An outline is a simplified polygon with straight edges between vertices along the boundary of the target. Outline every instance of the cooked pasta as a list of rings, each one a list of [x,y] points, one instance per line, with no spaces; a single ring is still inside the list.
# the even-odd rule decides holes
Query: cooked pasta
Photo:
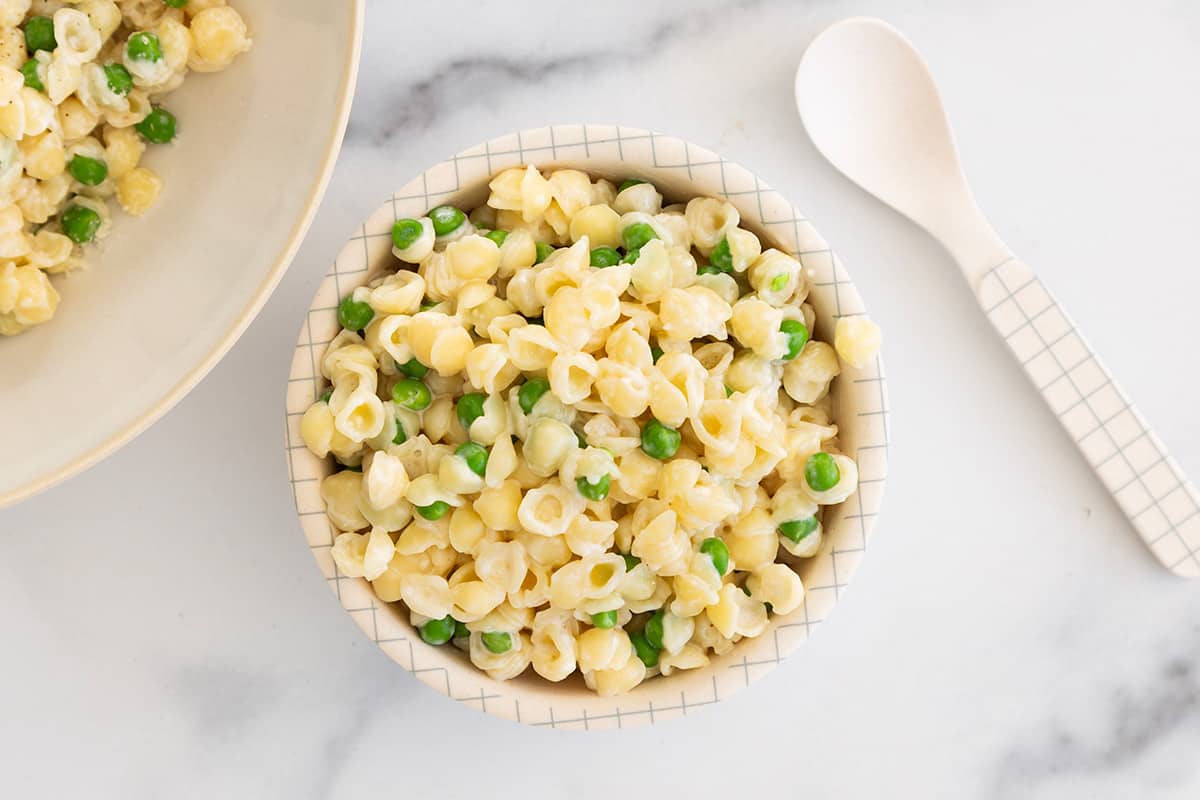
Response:
[[[176,118],[159,104],[182,83],[189,71],[208,72],[223,70],[252,45],[246,24],[237,10],[218,0],[0,0],[0,335],[16,335],[53,318],[60,296],[48,277],[85,267],[85,253],[111,231],[108,199],[113,198],[128,215],[142,216],[156,203],[164,187],[159,175],[139,163],[147,144],[166,144],[175,138]]]
[[[767,629],[771,617],[801,609],[806,591],[795,566],[822,551],[824,508],[843,502],[857,489],[858,467],[839,447],[828,391],[841,369],[863,367],[879,347],[879,330],[864,316],[841,319],[830,344],[814,339],[808,279],[796,257],[763,245],[728,202],[708,197],[665,207],[656,186],[636,180],[616,186],[574,170],[541,171],[530,165],[494,176],[486,205],[469,212],[441,205],[419,219],[400,219],[393,229],[393,253],[402,265],[345,295],[337,311],[342,329],[319,363],[328,385],[300,420],[300,435],[310,451],[338,467],[321,485],[335,535],[332,556],[341,575],[369,580],[381,602],[404,604],[421,638],[431,647],[451,643],[494,679],[510,679],[530,667],[547,681],[562,681],[579,671],[586,686],[603,695],[627,692],[647,678],[699,668]],[[0,303],[43,273],[0,268]],[[47,263],[63,257],[60,241],[39,243]],[[0,216],[0,247],[20,247],[3,238],[15,223]],[[52,286],[21,289],[54,303]],[[116,137],[106,147],[130,146]]]

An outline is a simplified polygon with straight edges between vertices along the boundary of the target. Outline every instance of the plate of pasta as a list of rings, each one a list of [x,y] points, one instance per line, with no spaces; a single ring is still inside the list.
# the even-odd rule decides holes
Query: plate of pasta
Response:
[[[182,397],[232,345],[274,288],[298,246],[330,176],[348,117],[361,37],[362,2],[336,3],[307,0],[282,6],[263,0],[1,0],[0,5],[0,376],[0,438],[7,456],[0,464],[0,508],[78,472],[132,438]]]
[[[324,576],[347,612],[387,654],[430,686],[481,710],[530,725],[592,729],[650,723],[718,702],[780,663],[825,618],[866,552],[887,472],[887,387],[879,354],[881,335],[840,262],[802,214],[748,170],[681,139],[635,128],[565,124],[492,139],[426,171],[394,195],[354,235],[317,292],[297,344],[287,396],[289,475],[304,534]]]

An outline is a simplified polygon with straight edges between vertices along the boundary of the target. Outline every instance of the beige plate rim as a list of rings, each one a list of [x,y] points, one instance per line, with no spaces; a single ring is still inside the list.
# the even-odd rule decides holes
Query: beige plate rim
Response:
[[[329,131],[329,144],[303,213],[291,233],[286,246],[239,316],[234,325],[199,364],[186,375],[146,414],[125,427],[88,452],[50,473],[34,477],[10,491],[0,494],[0,509],[16,504],[71,478],[106,458],[142,433],[183,399],[219,362],[240,338],[265,304],[288,269],[307,233],[323,198],[341,150],[355,91],[362,47],[366,0],[349,0],[352,4],[353,23],[350,59],[343,76],[336,113]]]

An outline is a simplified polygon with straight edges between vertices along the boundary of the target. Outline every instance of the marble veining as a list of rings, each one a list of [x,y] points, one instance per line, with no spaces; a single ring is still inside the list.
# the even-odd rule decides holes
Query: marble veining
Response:
[[[559,77],[597,67],[612,52],[592,52],[543,60],[527,60],[494,56],[479,56],[457,59],[437,67],[436,71],[423,78],[389,87],[382,101],[383,113],[372,114],[369,120],[353,117],[347,131],[347,139],[352,147],[365,142],[372,146],[384,146],[406,134],[428,130],[451,105],[460,109],[485,93],[501,97],[514,86],[537,85],[551,76]]]
[[[666,10],[662,17],[642,16],[640,24],[623,28],[619,37],[570,38],[524,49],[507,40],[503,52],[494,52],[497,42],[490,43],[483,53],[444,59],[440,53],[421,67],[416,77],[406,76],[372,85],[371,111],[353,114],[347,132],[348,145],[385,146],[405,135],[426,131],[451,109],[458,112],[481,103],[495,103],[521,89],[541,87],[550,80],[586,80],[590,74],[620,64],[623,69],[635,67],[661,55],[663,51],[717,25],[721,19],[741,18],[778,4],[779,0],[720,0],[716,2],[668,3],[655,10]]]
[[[281,700],[280,687],[263,677],[235,667],[200,662],[182,666],[172,678],[173,693],[182,713],[193,722],[197,739],[205,739],[216,736],[238,735],[255,719],[270,712],[271,708]]]
[[[1028,739],[1007,753],[997,766],[995,800],[1026,797],[1039,786],[1056,783],[1072,775],[1103,775],[1137,770],[1160,753],[1170,758],[1173,737],[1182,735],[1194,741],[1200,730],[1200,625],[1193,625],[1187,633],[1186,648],[1163,653],[1150,671],[1135,683],[1111,685],[1095,701],[1100,707],[1100,724],[1093,729],[1083,730],[1055,719],[1041,720],[1037,730],[1028,731]],[[1185,772],[1196,763],[1193,755],[1191,761],[1178,764],[1176,768]]]
[[[401,797],[608,800],[633,794],[741,798],[1023,800],[1194,800],[1200,796],[1200,588],[1167,575],[1150,557],[992,333],[947,258],[927,237],[843,181],[807,143],[791,102],[792,73],[804,43],[819,29],[844,15],[879,14],[906,31],[930,59],[955,122],[965,165],[983,206],[1008,242],[1047,279],[1186,469],[1200,476],[1199,376],[1189,366],[1200,271],[1188,267],[1199,209],[1200,8],[1174,0],[1038,2],[966,5],[952,0],[833,0],[532,2],[416,4],[369,0],[363,65],[347,144],[314,227],[271,302],[222,364],[177,408],[131,445],[77,478],[0,516],[0,797],[148,800]],[[487,137],[544,123],[585,120],[641,125],[689,138],[747,165],[796,203],[840,253],[885,334],[894,439],[888,493],[869,557],[832,616],[800,653],[745,692],[694,717],[640,730],[582,735],[518,727],[445,700],[406,674],[360,634],[319,579],[292,512],[278,422],[291,347],[321,275],[360,219],[422,168]]]

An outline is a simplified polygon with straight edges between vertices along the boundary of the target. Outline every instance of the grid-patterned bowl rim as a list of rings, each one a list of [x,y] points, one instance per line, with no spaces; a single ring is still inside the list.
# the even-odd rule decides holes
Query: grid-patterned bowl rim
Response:
[[[390,232],[396,218],[420,216],[437,204],[451,202],[466,206],[483,202],[489,177],[504,168],[530,163],[542,167],[572,167],[612,178],[636,176],[655,182],[670,200],[705,194],[726,197],[740,212],[743,225],[756,231],[766,243],[797,255],[810,275],[817,331],[828,340],[836,317],[865,312],[860,295],[834,253],[802,214],[749,170],[683,139],[645,130],[612,125],[574,124],[524,130],[474,146],[427,170],[388,199],[350,239],[319,288],[302,327],[293,359],[286,400],[286,442],[290,481],[302,528],[321,573],[347,613],[384,652],[423,682],[451,698],[488,713],[530,725],[580,729],[622,728],[674,718],[719,702],[779,664],[823,621],[858,568],[877,517],[887,472],[888,438],[887,386],[881,358],[863,369],[846,368],[835,384],[835,414],[843,450],[859,462],[861,489],[846,502],[826,512],[823,548],[800,569],[807,590],[805,604],[789,615],[774,618],[764,636],[742,642],[704,668],[647,681],[626,696],[596,697],[575,678],[553,685],[529,670],[517,680],[500,682],[475,669],[461,652],[451,647],[433,648],[420,640],[401,605],[378,602],[366,580],[339,575],[329,552],[336,532],[328,521],[318,487],[332,466],[306,450],[298,433],[299,418],[318,394],[320,355],[337,331],[337,300],[390,264]]]

